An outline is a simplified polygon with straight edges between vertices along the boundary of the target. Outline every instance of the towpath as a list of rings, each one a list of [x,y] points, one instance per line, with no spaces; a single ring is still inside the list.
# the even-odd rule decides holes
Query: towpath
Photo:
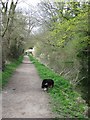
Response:
[[[51,111],[50,100],[48,94],[46,92],[42,91],[41,86],[41,81],[39,76],[34,65],[31,63],[28,56],[24,56],[24,58],[23,62],[16,70],[12,76],[9,82],[2,92],[2,117],[5,118],[52,118],[54,117]]]

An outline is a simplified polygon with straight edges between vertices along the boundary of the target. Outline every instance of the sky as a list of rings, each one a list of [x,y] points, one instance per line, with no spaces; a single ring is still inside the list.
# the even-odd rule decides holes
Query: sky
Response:
[[[31,6],[35,6],[42,0],[19,0],[17,7],[17,8],[26,9],[30,6],[33,5]],[[3,0],[1,1],[6,2],[8,0]],[[10,4],[12,0],[9,0],[9,2]],[[14,0],[12,1],[16,2],[16,0]]]
[[[31,5],[36,6],[37,4],[38,3],[42,0],[18,0],[20,1],[18,5],[18,7],[25,8],[25,7],[29,7]]]
[[[36,6],[39,2],[42,1],[42,0],[19,0],[18,5],[17,5],[17,8],[26,9],[29,8],[29,6],[33,5],[32,6]],[[61,2],[61,1],[71,1],[71,0],[51,0],[51,1],[55,1],[55,2]],[[77,0],[77,1],[84,1],[85,2],[85,1],[89,1],[89,0]],[[7,0],[2,0],[2,1],[7,1]],[[72,0],[72,1],[76,1],[76,0]],[[45,0],[45,1],[48,1],[48,0]],[[8,1],[11,1],[11,0]],[[16,0],[13,0],[16,1]],[[44,0],[43,0],[44,1]]]
[[[17,7],[18,10],[18,8],[24,10],[22,11],[26,11],[32,6],[34,6],[33,10],[34,8],[35,10],[36,5],[39,3],[41,2],[39,1],[49,1],[47,0],[19,0]],[[52,1],[59,2],[66,1],[70,2],[71,1],[78,1],[85,2],[90,0],[50,0]],[[4,1],[6,0],[2,0]],[[8,0],[10,1],[12,0]],[[13,0],[15,1],[17,0]]]

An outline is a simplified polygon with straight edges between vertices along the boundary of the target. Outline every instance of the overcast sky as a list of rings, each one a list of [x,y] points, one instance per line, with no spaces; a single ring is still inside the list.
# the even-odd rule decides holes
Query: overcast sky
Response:
[[[29,5],[31,5],[36,6],[37,4],[38,3],[42,0],[19,0],[19,2],[18,7],[22,7],[21,8],[25,7],[29,7]]]
[[[17,8],[26,9],[28,9],[32,4],[32,6],[36,6],[41,0],[19,0],[18,3]],[[8,0],[3,0],[1,1],[6,2]],[[9,2],[10,4],[12,0],[9,0]],[[17,1],[15,0],[14,0],[15,2]]]
[[[29,7],[30,9],[31,4],[32,6],[36,6],[40,1],[49,1],[47,0],[19,0],[17,7],[18,8],[22,8],[20,9],[27,10]],[[52,1],[59,2],[66,1],[70,2],[71,1],[80,1],[85,2],[90,0],[50,0]],[[6,0],[2,0],[4,1]],[[13,0],[15,1],[17,0]],[[10,1],[11,0],[9,0],[9,1]],[[35,9],[35,8],[34,7],[34,9]]]
[[[19,0],[17,7],[18,9],[18,7],[24,9],[28,9],[31,5],[35,6],[41,1],[45,1],[43,0]],[[72,1],[70,0],[50,0],[53,1],[57,2],[66,1]],[[74,1],[85,1],[83,2],[88,1],[90,0],[88,0],[71,0]],[[8,1],[6,0],[1,0],[4,1]],[[47,1],[49,0],[44,0]],[[12,0],[8,0],[10,1]],[[17,0],[13,0],[15,1]]]

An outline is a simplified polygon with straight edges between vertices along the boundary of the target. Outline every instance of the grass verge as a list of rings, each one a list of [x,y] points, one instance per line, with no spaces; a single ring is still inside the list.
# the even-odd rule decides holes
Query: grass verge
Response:
[[[8,83],[9,79],[12,75],[16,68],[19,66],[23,59],[23,56],[21,56],[21,58],[20,56],[18,60],[14,60],[9,64],[6,65],[5,71],[0,73],[0,87],[2,87],[2,88]]]
[[[85,110],[87,109],[87,105],[83,99],[81,98],[80,94],[76,92],[73,88],[73,87],[69,82],[69,81],[60,76],[54,72],[53,71],[42,64],[37,60],[34,57],[30,56],[30,60],[34,63],[37,70],[42,80],[46,78],[50,78],[54,80],[55,84],[54,88],[53,89],[49,89],[49,91],[48,91],[51,97],[51,103],[53,112],[54,112],[59,116],[57,117],[64,118],[79,118],[84,119],[88,117],[85,114]]]

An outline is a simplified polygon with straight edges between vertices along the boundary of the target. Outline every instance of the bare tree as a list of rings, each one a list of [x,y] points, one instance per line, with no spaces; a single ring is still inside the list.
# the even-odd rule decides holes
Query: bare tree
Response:
[[[8,31],[10,26],[12,26],[15,12],[15,9],[17,5],[19,0],[15,0],[17,1],[15,2],[12,0],[11,2],[8,0],[5,1],[7,2],[3,2],[2,0],[0,2],[2,6],[1,11],[2,17],[1,15],[2,22],[1,27],[2,27],[1,31],[2,43],[2,69],[4,70],[6,58],[7,58],[8,51],[9,49],[8,50],[9,40],[9,36],[7,37],[5,36]],[[9,6],[10,3],[10,8]]]
[[[62,22],[63,18],[62,15],[63,17],[63,12],[65,4],[64,2],[53,2],[49,0],[48,2],[44,1],[43,1],[38,4],[38,8],[37,12],[38,10],[37,14],[38,12],[37,17],[39,19],[37,19],[42,26],[43,24],[47,26],[48,28],[52,30],[53,28],[54,30],[54,23],[57,22]]]
[[[7,23],[2,25],[6,25],[2,27],[4,27],[2,32],[2,36],[3,38],[7,30],[10,23],[10,19],[12,21],[14,16],[15,10],[16,7],[19,0],[17,0],[14,4],[14,1],[12,0],[10,4],[10,8],[8,8],[8,6],[9,0],[8,0],[5,2],[4,2],[1,0],[2,10],[2,20],[5,19],[5,21],[3,22]]]
[[[35,11],[31,8],[29,8],[28,11],[25,12],[27,19],[27,33],[29,36],[32,30],[36,25],[36,23],[34,15]]]

